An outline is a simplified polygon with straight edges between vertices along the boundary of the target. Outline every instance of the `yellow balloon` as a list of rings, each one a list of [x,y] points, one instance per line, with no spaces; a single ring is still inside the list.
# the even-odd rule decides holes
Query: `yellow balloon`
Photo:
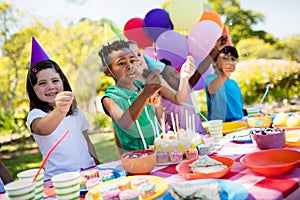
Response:
[[[203,13],[203,0],[171,0],[168,8],[169,12],[170,18],[174,26],[175,27],[182,30],[191,29],[198,22],[201,17]]]

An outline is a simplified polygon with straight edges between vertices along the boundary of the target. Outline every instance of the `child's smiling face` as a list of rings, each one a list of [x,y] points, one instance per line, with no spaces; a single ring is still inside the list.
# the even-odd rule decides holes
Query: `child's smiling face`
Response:
[[[60,76],[55,70],[51,68],[47,68],[47,69],[42,70],[37,73],[37,82],[35,86],[34,84],[34,90],[38,98],[43,101],[48,103],[49,105],[54,106],[55,106],[55,101],[56,95],[64,90],[63,85],[63,83]]]

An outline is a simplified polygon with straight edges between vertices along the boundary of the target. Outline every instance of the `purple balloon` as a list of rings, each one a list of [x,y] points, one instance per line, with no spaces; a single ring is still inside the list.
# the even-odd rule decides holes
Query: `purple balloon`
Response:
[[[143,25],[144,31],[149,38],[155,43],[160,34],[168,30],[172,30],[173,29],[173,25],[170,19],[168,12],[167,12],[163,9],[156,8],[158,9],[153,9],[149,11],[146,15],[143,20]]]
[[[171,62],[173,67],[177,69],[177,68],[181,67],[183,63],[184,63],[189,52],[189,49],[187,40],[185,36],[173,30],[169,30],[164,32],[158,37],[156,44],[157,50],[157,54],[159,59],[165,58]]]

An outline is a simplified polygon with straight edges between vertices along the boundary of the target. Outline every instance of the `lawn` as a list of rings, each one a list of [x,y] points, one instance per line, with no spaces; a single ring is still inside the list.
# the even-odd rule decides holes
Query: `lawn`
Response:
[[[42,155],[38,150],[36,144],[32,138],[22,138],[17,141],[8,143],[2,144],[1,151],[1,159],[2,161],[10,171],[15,179],[17,173],[23,170],[34,168],[38,168],[42,162]],[[90,135],[91,140],[95,146],[97,153],[101,163],[118,159],[118,154],[114,142],[113,133],[96,133]]]

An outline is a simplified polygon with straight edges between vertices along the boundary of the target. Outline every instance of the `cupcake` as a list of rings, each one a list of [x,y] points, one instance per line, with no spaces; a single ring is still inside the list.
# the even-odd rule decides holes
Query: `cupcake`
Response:
[[[186,149],[185,154],[185,155],[188,160],[193,159],[198,157],[198,150],[194,148],[188,148],[190,149]]]
[[[138,191],[140,191],[142,199],[144,199],[148,198],[154,194],[155,194],[155,187],[154,183],[150,182],[145,182],[147,183],[142,183],[142,184],[138,186]]]
[[[177,163],[182,161],[183,159],[183,153],[181,152],[171,152],[170,155],[170,161],[174,163]]]
[[[157,163],[165,163],[169,161],[169,154],[166,152],[158,152],[157,151],[156,156]]]
[[[144,176],[141,176],[133,178],[131,182],[132,186],[133,190],[134,189],[138,188],[138,186],[144,183],[150,182],[148,181],[150,180],[146,177]]]
[[[139,200],[139,198],[140,192],[137,190],[128,189],[128,190],[121,191],[119,195],[119,199],[122,200]]]

